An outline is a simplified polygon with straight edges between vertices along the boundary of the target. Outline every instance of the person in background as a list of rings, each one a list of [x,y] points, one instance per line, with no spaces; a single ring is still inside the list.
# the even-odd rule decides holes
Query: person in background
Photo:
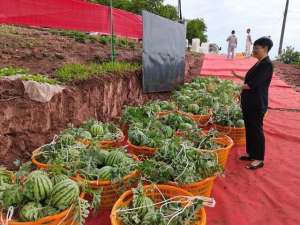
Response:
[[[268,55],[268,53],[273,46],[272,40],[266,37],[262,37],[254,42],[253,51],[252,55],[259,60],[247,73],[245,77],[242,76],[233,71],[232,72],[233,76],[242,79],[244,83],[241,94],[241,106],[243,113],[243,118],[245,123],[246,135],[246,155],[240,157],[240,160],[247,161],[253,161],[245,167],[253,170],[264,167],[265,149],[265,139],[263,129],[263,119],[268,107],[268,94],[273,72],[273,65]]]
[[[246,41],[246,45],[245,56],[249,58],[250,56],[251,58],[251,53],[252,41],[250,33],[251,31],[248,27],[247,32]]]
[[[226,41],[228,42],[228,51],[227,58],[229,59],[233,59],[235,55],[235,49],[237,46],[237,36],[236,38],[235,33],[234,29],[231,33],[231,34],[227,39]]]

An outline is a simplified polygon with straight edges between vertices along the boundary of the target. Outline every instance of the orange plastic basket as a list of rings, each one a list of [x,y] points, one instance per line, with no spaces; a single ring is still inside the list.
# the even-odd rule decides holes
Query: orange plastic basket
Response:
[[[198,125],[200,127],[204,128],[208,126],[209,124],[210,119],[211,119],[212,114],[202,115],[198,115],[184,112],[180,111],[177,112],[180,114],[186,116],[193,119]]]
[[[129,153],[136,155],[140,160],[142,160],[146,158],[150,158],[153,157],[157,149],[145,146],[137,146],[131,143],[129,139],[128,140],[128,149]]]
[[[201,196],[210,197],[211,195],[211,194],[216,176],[212,176],[201,181],[190,184],[179,184],[172,182],[170,182],[167,184],[178,187],[187,191],[191,193],[196,196]]]
[[[164,200],[163,196],[166,198],[171,198],[177,196],[192,196],[192,194],[182,189],[167,185],[158,185],[155,187],[152,185],[146,185],[148,186],[144,186],[144,188],[146,195],[152,199],[155,203],[158,203]],[[126,192],[118,199],[118,200],[114,205],[110,216],[111,222],[112,225],[123,225],[118,218],[117,211],[120,207],[124,207],[129,206],[129,205],[132,201],[133,197],[133,194],[131,190]],[[198,214],[196,221],[191,222],[191,225],[205,225],[206,223],[206,216],[205,209],[203,208],[197,212],[197,216]],[[159,191],[157,189],[158,187]]]
[[[122,123],[121,125],[121,129],[124,135],[127,136],[128,136],[128,134],[129,124],[125,123]]]
[[[98,147],[101,148],[105,149],[108,148],[118,147],[122,146],[123,143],[125,139],[125,136],[122,130],[120,129],[118,129],[121,134],[121,137],[115,140],[107,140],[99,141],[97,144]],[[78,143],[79,142],[85,145],[90,145],[91,141],[90,140],[82,139],[78,139]]]
[[[38,161],[37,161],[36,157],[38,154],[41,148],[37,148],[39,149],[34,150],[32,153],[31,159],[33,164],[39,169],[45,169],[49,168],[50,165],[42,163]]]
[[[76,180],[74,181],[82,182],[86,184],[90,187],[94,189],[102,189],[101,198],[101,208],[111,208],[117,200],[121,194],[130,189],[137,186],[140,175],[138,171],[136,170],[131,173],[123,178],[121,181],[114,182],[107,180],[103,181],[99,180],[90,181],[83,178],[79,175],[72,179]],[[132,159],[138,160],[137,156],[132,155]]]
[[[216,124],[214,125],[217,130],[223,134],[228,135],[233,141],[235,145],[245,145],[246,143],[246,132],[244,126],[243,128],[227,127]]]
[[[225,135],[221,135],[220,137],[216,138],[215,139],[216,143],[223,146],[223,147],[220,148],[215,150],[203,150],[209,152],[213,152],[217,154],[218,159],[218,163],[224,167],[225,168],[226,166],[229,154],[234,144],[232,139],[229,136]]]
[[[13,220],[9,221],[7,225],[69,225],[74,224],[72,225],[77,225],[78,223],[74,221],[74,207],[71,207],[57,214],[45,217],[40,219],[36,221],[26,222],[19,222],[15,220]],[[5,216],[1,210],[0,214],[0,218],[2,218],[6,218],[6,214]],[[83,193],[79,196],[82,198],[84,198],[85,193]],[[2,222],[1,219],[0,219],[0,223]]]

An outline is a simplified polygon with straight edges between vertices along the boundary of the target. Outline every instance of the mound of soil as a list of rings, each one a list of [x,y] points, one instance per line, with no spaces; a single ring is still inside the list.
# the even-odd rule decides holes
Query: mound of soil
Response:
[[[285,64],[284,64],[277,61],[275,63],[274,61],[275,68],[275,72],[279,77],[285,81],[290,85],[298,92],[300,92],[300,67],[295,65]]]
[[[101,44],[98,42],[90,43],[82,43],[75,41],[75,39],[57,35],[54,35],[50,32],[46,30],[42,30],[19,27],[2,25],[0,28],[0,67],[5,67],[9,65],[17,67],[22,67],[29,68],[32,73],[39,73],[47,75],[53,75],[58,68],[67,63],[81,63],[104,62],[110,60],[110,46]],[[137,49],[116,48],[116,60],[120,61],[135,62],[141,62],[142,50],[137,42]]]

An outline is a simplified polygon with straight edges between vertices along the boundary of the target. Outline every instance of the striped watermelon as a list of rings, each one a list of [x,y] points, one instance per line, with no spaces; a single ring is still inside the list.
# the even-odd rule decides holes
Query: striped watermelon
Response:
[[[110,151],[107,157],[106,156],[105,164],[108,166],[114,166],[119,164],[125,159],[123,158],[127,158],[126,154],[122,151],[118,149]]]
[[[62,144],[67,146],[72,145],[75,143],[75,139],[74,136],[73,136],[70,134],[66,134],[68,133],[61,135],[59,139],[59,142]]]
[[[103,135],[104,131],[104,129],[102,125],[100,124],[96,124],[92,125],[90,129],[90,133],[91,133],[93,137],[99,136]]]
[[[188,107],[188,112],[195,114],[199,114],[198,113],[200,109],[199,105],[197,104],[189,104]]]
[[[88,139],[88,140],[92,139],[92,136],[90,132],[88,131],[82,131],[79,135],[80,138]]]
[[[42,206],[40,203],[34,202],[30,202],[28,203],[22,207],[19,213],[19,214],[21,221],[27,222],[31,221],[35,221],[39,219],[40,219],[40,213]]]
[[[29,199],[33,201],[41,201],[48,197],[53,188],[53,185],[49,177],[46,172],[39,170],[31,172],[27,178],[24,184],[24,195]]]
[[[68,208],[79,198],[80,192],[78,184],[74,181],[70,179],[66,179],[56,184],[53,189],[51,193],[50,199],[50,203],[52,206],[61,210]]]
[[[51,178],[52,184],[55,185],[60,182],[64,180],[68,179],[68,176],[67,176],[63,174],[59,174],[61,175],[56,175]]]
[[[100,180],[111,180],[112,176],[112,173],[113,167],[109,166],[105,166],[101,168],[98,172],[99,181]]]

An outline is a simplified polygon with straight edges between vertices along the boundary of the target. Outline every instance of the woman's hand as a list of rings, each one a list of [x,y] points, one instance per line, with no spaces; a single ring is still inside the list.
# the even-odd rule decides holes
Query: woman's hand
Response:
[[[245,78],[234,71],[232,70],[231,72],[233,76],[238,78],[242,80],[245,80]]]
[[[242,90],[250,90],[251,88],[247,85],[249,84],[245,84],[242,86]]]

